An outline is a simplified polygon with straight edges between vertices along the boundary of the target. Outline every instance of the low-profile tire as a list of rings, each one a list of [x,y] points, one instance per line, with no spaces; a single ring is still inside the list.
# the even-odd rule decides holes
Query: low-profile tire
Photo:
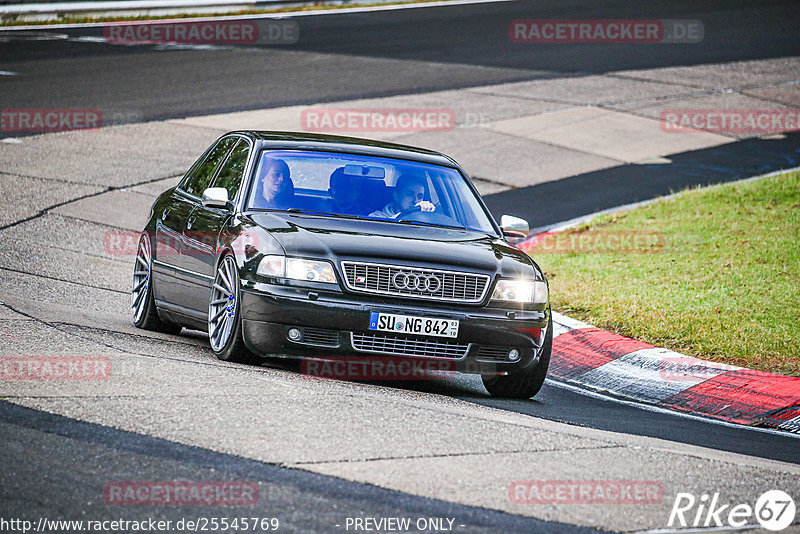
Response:
[[[171,334],[177,334],[181,331],[182,327],[164,320],[159,317],[153,294],[152,269],[152,258],[150,240],[145,232],[140,237],[137,248],[137,253],[134,268],[131,296],[131,306],[134,324],[137,328]]]
[[[540,390],[545,380],[549,365],[552,349],[552,335],[553,325],[551,316],[546,333],[544,343],[538,363],[520,371],[511,372],[507,375],[482,375],[483,384],[489,393],[494,397],[528,399],[534,397]]]
[[[234,257],[230,254],[226,254],[219,262],[216,273],[209,303],[208,326],[209,341],[214,352],[218,359],[229,362],[248,364],[256,364],[261,363],[262,359],[255,355],[246,347],[242,334],[242,325],[240,309],[240,296],[238,270]]]

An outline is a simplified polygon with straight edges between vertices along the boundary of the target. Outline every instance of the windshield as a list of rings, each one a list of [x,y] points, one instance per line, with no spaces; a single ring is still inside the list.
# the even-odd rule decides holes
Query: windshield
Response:
[[[494,229],[486,213],[464,177],[456,169],[440,166],[396,159],[336,153],[288,150],[264,150],[260,155],[255,171],[255,179],[247,204],[249,208],[307,212],[317,214],[379,220],[399,223],[456,227],[495,234]]]

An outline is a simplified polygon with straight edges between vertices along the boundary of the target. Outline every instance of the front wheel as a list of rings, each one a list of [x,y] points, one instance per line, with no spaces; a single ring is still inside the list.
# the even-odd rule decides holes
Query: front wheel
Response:
[[[490,394],[495,397],[526,399],[534,397],[540,390],[544,382],[549,365],[552,349],[552,336],[553,324],[551,315],[538,363],[520,371],[513,371],[506,375],[482,375],[482,380],[485,387]]]
[[[138,328],[172,334],[177,334],[182,330],[181,326],[162,320],[158,315],[153,294],[152,269],[152,256],[149,236],[145,233],[140,236],[134,269],[131,296],[131,306],[134,325]]]
[[[259,363],[259,359],[247,349],[243,340],[240,309],[240,298],[238,269],[233,256],[229,254],[223,257],[218,266],[211,293],[208,316],[208,333],[211,346],[217,357],[221,360],[230,362],[252,364]]]

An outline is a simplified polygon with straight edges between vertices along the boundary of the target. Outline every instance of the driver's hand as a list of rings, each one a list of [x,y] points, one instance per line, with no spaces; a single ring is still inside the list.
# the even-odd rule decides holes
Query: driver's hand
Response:
[[[435,205],[429,201],[427,201],[423,200],[415,205],[421,207],[421,211],[428,212],[434,212],[435,210]]]

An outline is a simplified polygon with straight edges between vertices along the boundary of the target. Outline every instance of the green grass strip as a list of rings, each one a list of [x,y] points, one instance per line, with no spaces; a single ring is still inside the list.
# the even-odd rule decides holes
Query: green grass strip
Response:
[[[697,357],[787,375],[800,376],[800,173],[795,172],[757,180],[689,190],[628,212],[602,216],[585,225],[544,241],[531,254],[549,276],[553,309],[619,334]]]

